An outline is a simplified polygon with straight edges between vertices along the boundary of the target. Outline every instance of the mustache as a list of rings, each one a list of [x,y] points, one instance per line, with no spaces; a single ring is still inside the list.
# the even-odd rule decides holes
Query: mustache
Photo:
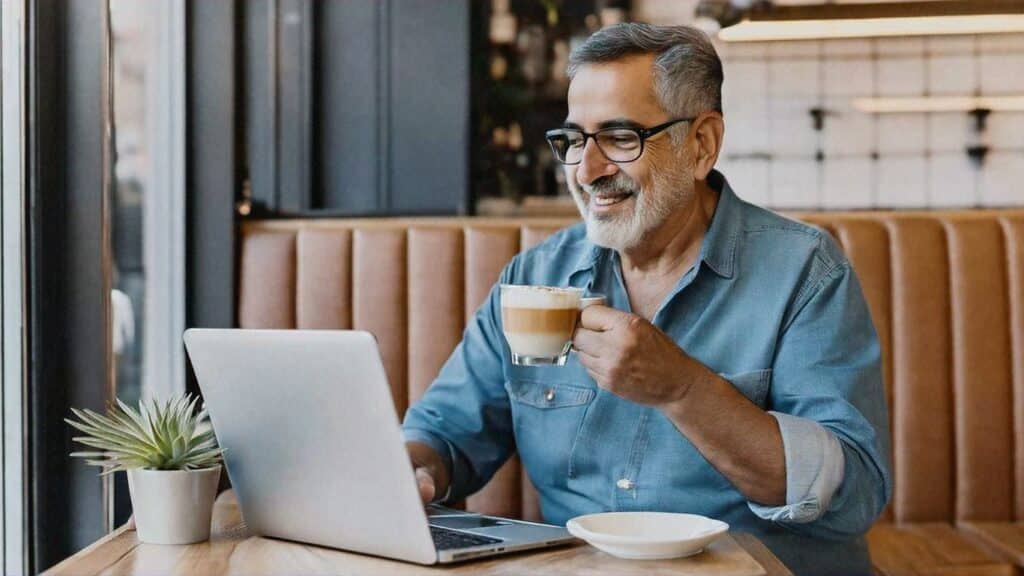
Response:
[[[638,192],[639,188],[634,180],[625,174],[621,173],[613,176],[604,176],[589,184],[581,185],[581,188],[590,195],[594,195],[601,196],[608,195],[629,194]]]

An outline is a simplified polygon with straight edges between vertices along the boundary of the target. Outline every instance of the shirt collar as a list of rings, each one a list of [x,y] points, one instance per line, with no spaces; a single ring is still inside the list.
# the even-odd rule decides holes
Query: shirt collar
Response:
[[[605,249],[586,240],[584,246],[579,257],[570,273],[570,276],[580,272],[591,270],[595,267]]]
[[[723,175],[714,169],[708,176],[708,185],[720,194],[714,215],[702,243],[699,259],[707,264],[714,272],[727,279],[733,277],[736,246],[742,229],[742,215],[740,203]],[[570,275],[593,269],[606,249],[586,241],[585,246]]]
[[[742,202],[737,198],[724,176],[715,169],[708,176],[708,185],[719,192],[719,199],[710,225],[703,240],[699,258],[721,277],[729,278],[733,277],[736,250],[743,226]]]

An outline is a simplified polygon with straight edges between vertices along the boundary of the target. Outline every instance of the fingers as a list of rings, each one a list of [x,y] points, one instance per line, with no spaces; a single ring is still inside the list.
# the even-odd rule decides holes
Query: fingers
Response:
[[[605,382],[608,368],[605,361],[598,357],[581,350],[577,350],[577,359],[580,364],[590,375],[600,387],[604,387],[603,384]]]
[[[598,358],[603,347],[603,336],[601,332],[583,328],[577,328],[574,333],[573,338],[573,349],[579,352],[585,353]]]
[[[602,305],[591,305],[582,310],[579,325],[584,328],[596,331],[606,331],[612,329],[617,323],[622,321],[622,316],[627,316],[630,314]]]
[[[434,480],[426,468],[420,467],[416,467],[414,471],[421,499],[424,504],[428,504],[434,499],[436,491]]]

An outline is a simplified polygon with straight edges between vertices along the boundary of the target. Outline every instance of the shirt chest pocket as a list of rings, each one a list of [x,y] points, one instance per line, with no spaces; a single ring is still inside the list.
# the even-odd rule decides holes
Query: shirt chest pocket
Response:
[[[595,389],[565,383],[524,379],[506,381],[506,389],[510,395],[516,442],[520,457],[533,483],[547,485],[564,484],[566,477],[571,477],[573,453],[582,429],[585,415],[595,396]]]
[[[753,403],[762,409],[766,407],[767,397],[771,381],[772,369],[759,370],[733,373],[720,373],[719,375],[729,382]]]

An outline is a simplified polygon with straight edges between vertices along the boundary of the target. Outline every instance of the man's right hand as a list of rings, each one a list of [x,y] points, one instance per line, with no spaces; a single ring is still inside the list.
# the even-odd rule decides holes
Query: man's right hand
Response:
[[[440,455],[429,446],[419,442],[407,442],[406,446],[413,466],[420,496],[423,503],[428,504],[434,500],[438,495],[443,494],[447,491],[449,480],[449,474]]]

